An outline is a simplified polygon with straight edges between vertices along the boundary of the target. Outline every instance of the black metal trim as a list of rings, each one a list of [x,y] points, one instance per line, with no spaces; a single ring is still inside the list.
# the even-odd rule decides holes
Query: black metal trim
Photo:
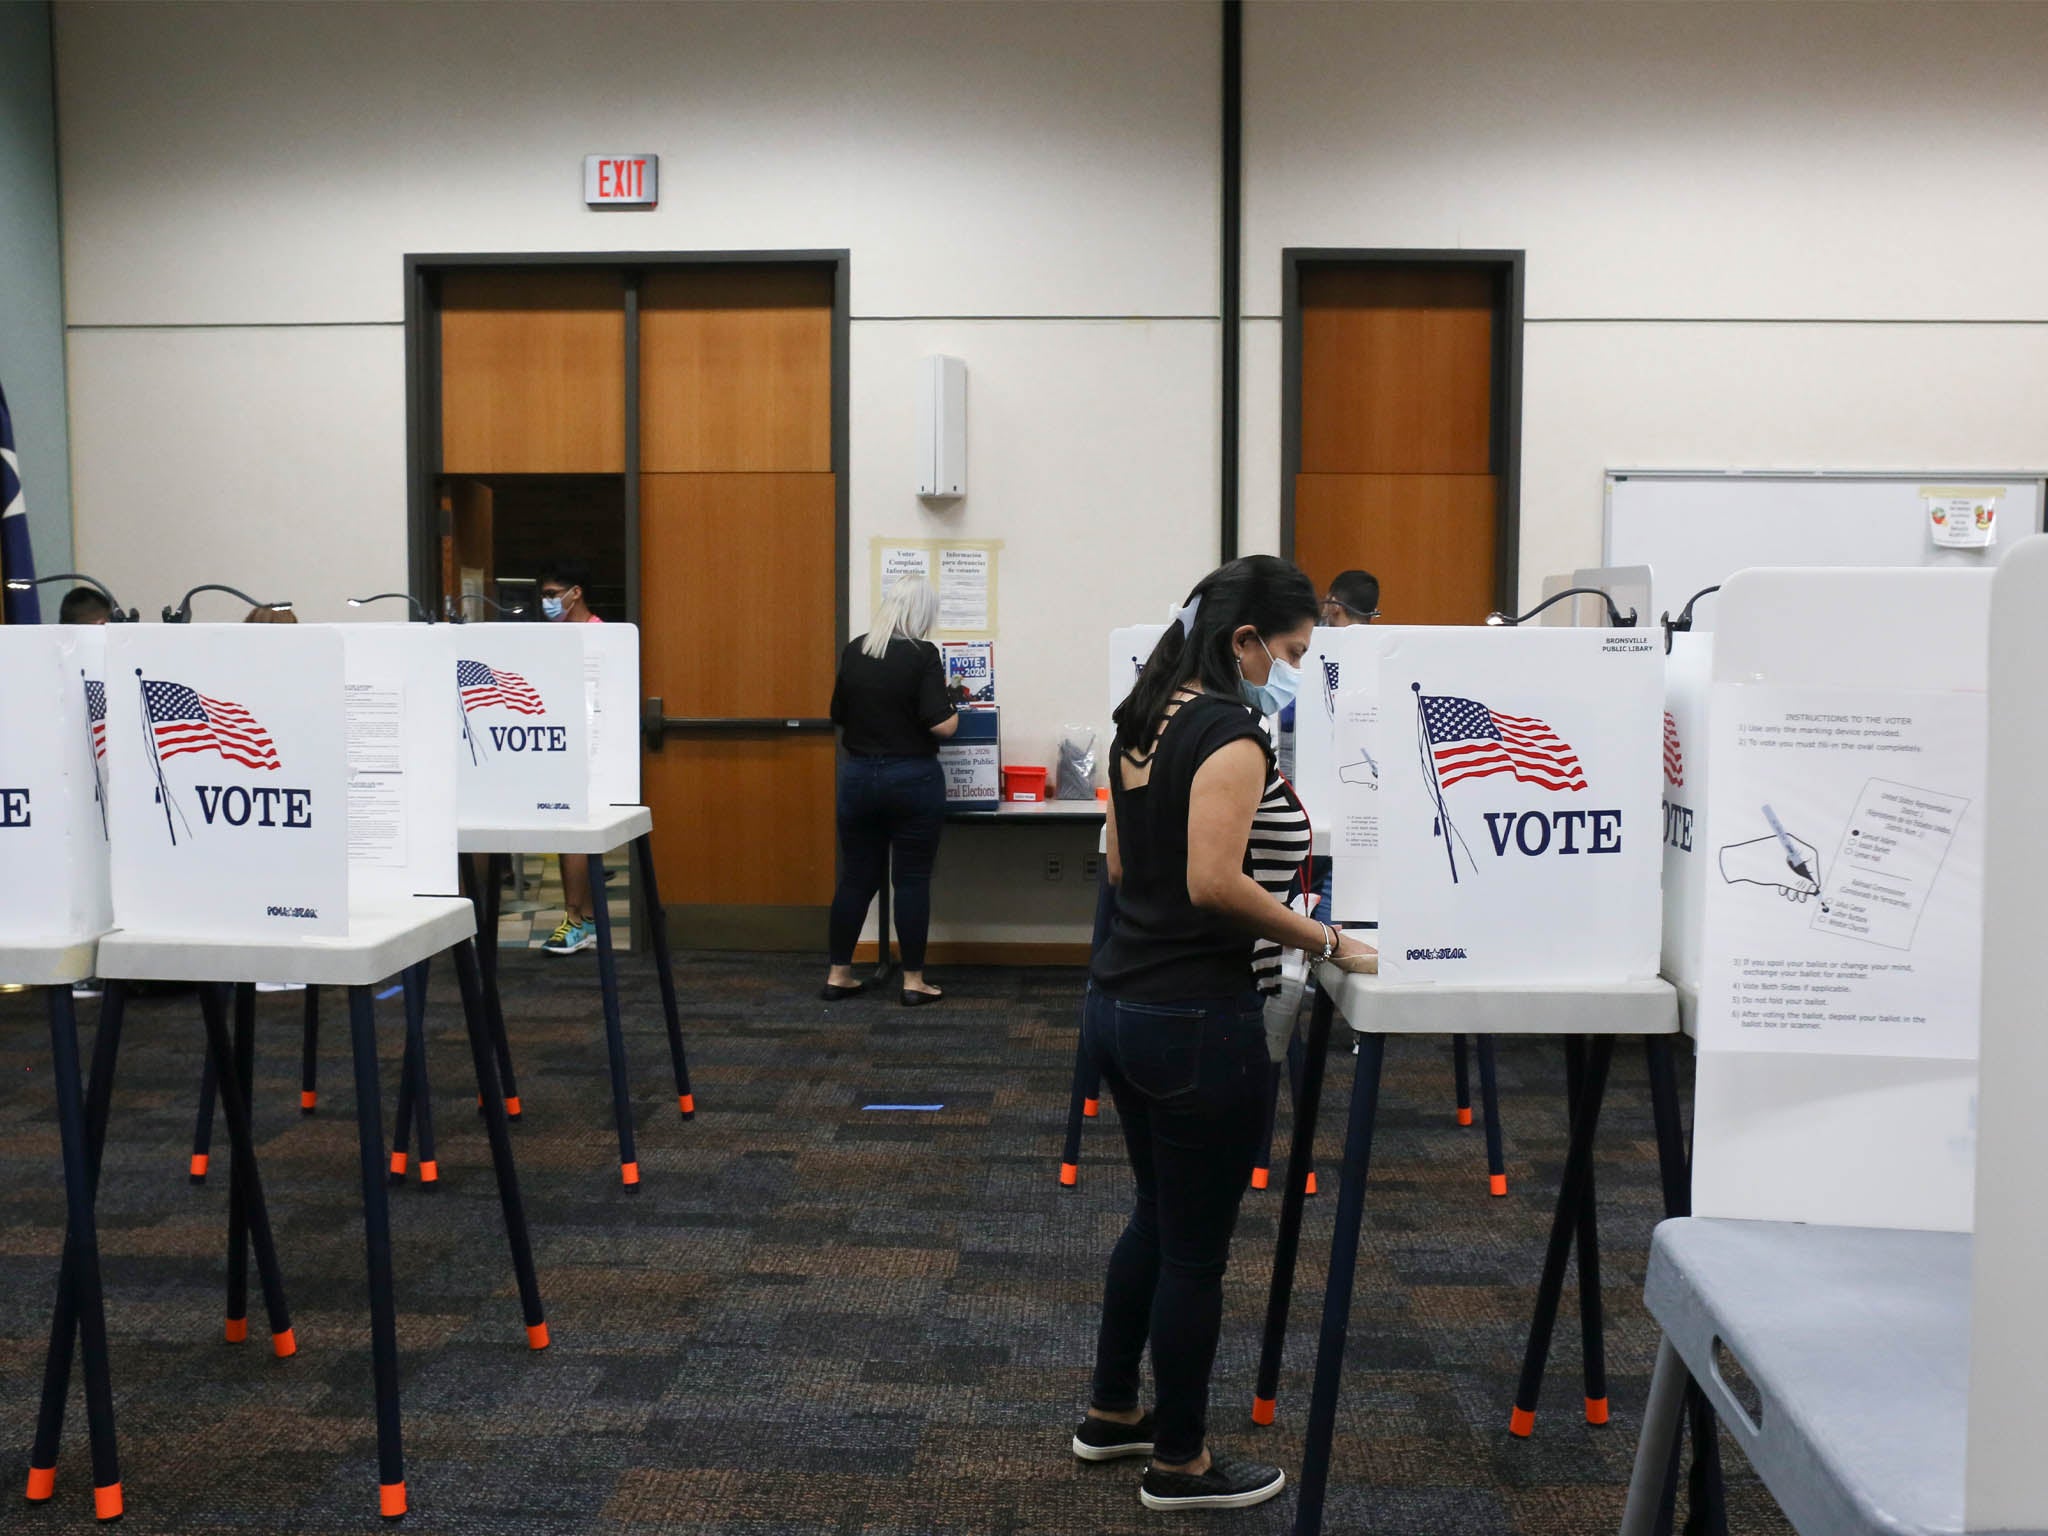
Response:
[[[1221,509],[1220,528],[1221,559],[1227,562],[1237,557],[1239,545],[1242,315],[1241,274],[1242,240],[1242,66],[1243,0],[1222,0],[1220,323],[1221,327],[1220,478]]]
[[[643,272],[636,267],[623,273],[624,349],[624,384],[623,503],[626,609],[628,622],[639,625],[641,609],[641,582],[640,469],[641,451],[640,408],[640,288]]]
[[[1490,269],[1496,284],[1496,311],[1502,321],[1497,329],[1493,395],[1492,469],[1498,480],[1496,520],[1495,607],[1502,611],[1513,611],[1519,584],[1519,560],[1525,252],[1516,250],[1289,247],[1282,250],[1282,333],[1281,554],[1292,561],[1295,549],[1295,481],[1300,472],[1301,389],[1301,332],[1300,273],[1303,267],[1318,265],[1453,265]]]

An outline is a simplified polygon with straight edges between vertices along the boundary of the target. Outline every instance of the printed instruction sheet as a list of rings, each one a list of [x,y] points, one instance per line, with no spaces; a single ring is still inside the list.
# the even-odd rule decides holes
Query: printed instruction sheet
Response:
[[[1705,961],[1700,1027],[1703,1048],[1969,1059],[1976,1053],[1981,937],[1982,810],[1986,717],[1982,694],[1795,690],[1722,685],[1715,690],[1712,725]]]

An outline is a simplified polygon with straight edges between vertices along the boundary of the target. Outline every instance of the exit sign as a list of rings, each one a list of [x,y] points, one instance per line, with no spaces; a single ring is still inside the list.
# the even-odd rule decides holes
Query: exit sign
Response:
[[[658,156],[651,154],[630,155],[588,155],[584,161],[584,189],[586,204],[592,207],[654,207],[657,201]]]

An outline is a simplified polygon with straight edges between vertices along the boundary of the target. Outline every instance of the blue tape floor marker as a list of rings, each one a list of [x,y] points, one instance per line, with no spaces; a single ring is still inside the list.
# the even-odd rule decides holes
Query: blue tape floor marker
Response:
[[[933,1112],[943,1111],[944,1104],[869,1104],[863,1106],[863,1112],[880,1111]]]

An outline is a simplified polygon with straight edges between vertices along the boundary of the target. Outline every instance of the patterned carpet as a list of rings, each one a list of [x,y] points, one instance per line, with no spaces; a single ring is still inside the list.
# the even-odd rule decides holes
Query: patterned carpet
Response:
[[[1120,1227],[1128,1186],[1112,1121],[1090,1122],[1079,1189],[1056,1182],[1079,977],[1064,971],[954,970],[947,1006],[911,1013],[878,998],[825,1006],[811,996],[822,967],[781,959],[691,956],[679,968],[699,1117],[676,1117],[651,968],[630,959],[625,989],[644,1184],[632,1198],[618,1187],[593,959],[507,953],[504,985],[525,1113],[514,1132],[554,1347],[526,1350],[450,975],[436,970],[430,1025],[442,1186],[392,1191],[408,1480],[414,1530],[908,1536],[1289,1529],[1294,1497],[1236,1514],[1160,1517],[1137,1504],[1134,1465],[1077,1466],[1065,1444],[1085,1395],[1102,1260]],[[1599,1157],[1613,1422],[1597,1430],[1580,1422],[1577,1321],[1568,1298],[1535,1439],[1512,1440],[1505,1422],[1565,1136],[1556,1046],[1502,1046],[1510,1197],[1488,1199],[1480,1131],[1455,1126],[1447,1044],[1399,1040],[1390,1047],[1326,1529],[1335,1532],[1572,1536],[1616,1529],[1655,1337],[1640,1304],[1641,1268],[1656,1203],[1653,1143],[1639,1049],[1618,1051]],[[378,1525],[353,1100],[339,1000],[328,1010],[319,1114],[297,1113],[298,996],[259,998],[258,1143],[301,1350],[288,1362],[251,1343],[220,1343],[225,1136],[204,1188],[185,1180],[200,1035],[190,995],[131,1004],[99,1206],[128,1518],[141,1531],[363,1532]],[[24,1533],[79,1529],[91,1518],[81,1406],[75,1388],[55,1501],[20,1503],[63,1214],[40,1001],[0,995],[0,1527]],[[1278,1194],[1248,1195],[1230,1279],[1211,1433],[1297,1472],[1351,1056],[1332,1057],[1319,1199],[1310,1204],[1279,1424],[1255,1431],[1247,1414]],[[1784,1523],[1730,1451],[1731,1530],[1776,1534]],[[388,1127],[400,1032],[397,1000],[379,1004]],[[866,1112],[869,1103],[943,1103],[938,1114]]]

